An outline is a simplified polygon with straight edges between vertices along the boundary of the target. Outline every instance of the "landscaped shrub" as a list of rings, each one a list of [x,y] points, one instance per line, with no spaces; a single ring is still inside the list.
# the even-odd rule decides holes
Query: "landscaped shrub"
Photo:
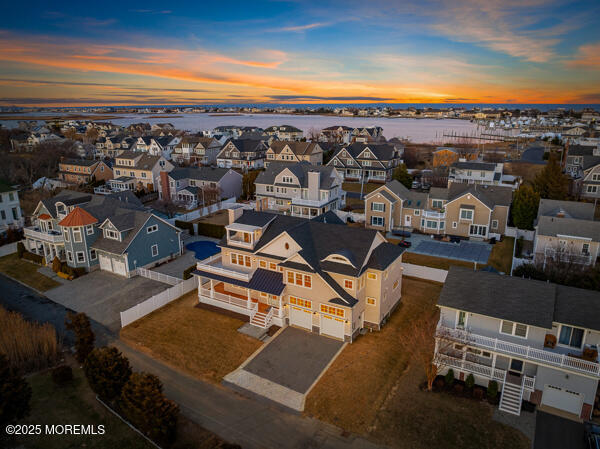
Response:
[[[444,388],[445,384],[444,378],[443,377],[439,377],[434,381],[434,385],[436,389],[441,390]]]
[[[474,376],[471,374],[469,374],[466,379],[465,382],[465,387],[469,390],[473,389],[475,382]]]
[[[119,406],[126,418],[136,427],[154,441],[163,444],[168,444],[174,440],[179,412],[179,407],[172,401],[166,398],[162,392],[162,383],[155,375],[144,373],[133,373],[127,383],[123,386]]]
[[[454,373],[452,369],[449,369],[445,376],[445,384],[449,387],[451,387],[453,385],[454,381]]]
[[[73,380],[73,373],[71,367],[67,365],[63,364],[56,367],[52,370],[52,379],[54,383],[61,386],[65,385]]]
[[[55,273],[59,273],[61,270],[61,262],[58,257],[55,256],[52,262],[52,269]]]
[[[180,220],[175,220],[174,224],[177,227],[188,231],[190,235],[194,235],[194,225],[193,223]]]
[[[43,265],[44,260],[43,256],[33,253],[25,251],[22,256],[23,259],[28,260],[40,265]]]
[[[19,258],[22,258],[24,253],[25,253],[25,247],[23,243],[21,242],[20,241],[17,245],[17,254]]]
[[[463,394],[464,390],[464,385],[460,383],[456,383],[453,387],[453,391],[457,394]]]
[[[186,280],[191,278],[192,276],[192,270],[193,272],[196,268],[196,265],[192,265],[184,270],[183,273],[183,279]]]
[[[85,313],[79,313],[75,314],[72,312],[68,312],[65,321],[65,328],[75,333],[75,345],[76,351],[75,358],[81,363],[83,363],[94,347],[95,336],[91,328],[91,324],[88,317]]]
[[[487,394],[488,398],[492,401],[496,401],[498,394],[498,382],[491,380],[488,385]]]
[[[225,234],[225,227],[221,225],[218,225],[210,223],[198,223],[198,235],[202,235],[215,238],[222,238]]]
[[[104,347],[94,349],[88,356],[84,365],[84,371],[91,389],[102,399],[110,402],[120,397],[123,387],[130,378],[132,371],[128,359],[121,354],[115,347]]]
[[[482,400],[484,398],[485,390],[479,387],[475,387],[473,391],[473,397],[478,400]]]
[[[73,268],[73,271],[76,278],[85,275],[87,272],[85,268],[83,267],[76,267],[78,268]]]

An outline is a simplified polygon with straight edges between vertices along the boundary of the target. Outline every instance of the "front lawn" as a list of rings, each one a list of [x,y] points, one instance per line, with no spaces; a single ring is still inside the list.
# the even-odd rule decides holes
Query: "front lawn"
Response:
[[[452,265],[457,266],[461,266],[470,268],[474,268],[474,263],[466,261],[432,256],[428,255],[414,253],[405,251],[402,256],[402,261],[407,263],[445,270],[448,270]],[[485,265],[478,264],[476,268],[481,268]],[[394,243],[393,239],[389,239]]]
[[[218,384],[226,374],[234,370],[262,345],[260,341],[239,333],[237,329],[245,323],[241,320],[220,313],[194,307],[198,304],[197,291],[192,292],[122,329],[120,333],[121,339],[136,349],[201,379]]]
[[[347,192],[354,192],[361,193],[361,182],[344,182],[342,185],[342,189]],[[375,190],[385,184],[371,183],[364,183],[362,186],[362,191],[365,195]]]
[[[0,272],[29,286],[43,292],[62,285],[54,280],[46,276],[41,274],[37,271],[39,266],[29,261],[18,258],[17,252],[0,258]]]
[[[424,448],[441,447],[486,448],[508,445],[515,449],[528,447],[528,441],[520,432],[491,420],[493,409],[489,404],[438,393],[421,392],[419,385],[426,379],[420,366],[410,364],[410,357],[402,348],[402,342],[405,338],[412,322],[433,310],[441,289],[441,284],[405,278],[402,287],[402,303],[381,331],[369,333],[347,346],[308,396],[305,409],[307,414],[331,423],[349,431],[356,432],[395,448]]]

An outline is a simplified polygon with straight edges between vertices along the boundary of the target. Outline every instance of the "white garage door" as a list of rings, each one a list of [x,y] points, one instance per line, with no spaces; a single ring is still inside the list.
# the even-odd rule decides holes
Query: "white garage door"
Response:
[[[126,271],[125,264],[124,262],[113,259],[113,263],[114,273],[125,276],[126,275]]]
[[[99,255],[99,259],[100,269],[105,271],[109,271],[112,272],[112,270],[111,259],[108,257],[103,255]]]
[[[344,320],[339,318],[333,317],[326,315],[322,315],[320,332],[321,334],[337,338],[343,340],[344,338]]]
[[[583,400],[583,396],[581,394],[562,388],[551,385],[545,385],[542,398],[542,404],[569,412],[579,416],[581,412]]]
[[[312,331],[312,311],[303,309],[295,306],[291,306],[290,311],[290,325],[294,325]]]

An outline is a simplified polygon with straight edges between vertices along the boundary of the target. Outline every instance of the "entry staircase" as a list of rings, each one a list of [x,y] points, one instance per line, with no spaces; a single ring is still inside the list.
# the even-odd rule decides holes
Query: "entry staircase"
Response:
[[[262,328],[266,329],[270,327],[273,315],[273,308],[269,307],[267,311],[262,312],[257,309],[254,310],[250,317],[250,324]]]
[[[506,373],[503,385],[499,409],[505,412],[518,416],[520,415],[522,399],[523,397],[523,381],[522,377],[516,376]]]

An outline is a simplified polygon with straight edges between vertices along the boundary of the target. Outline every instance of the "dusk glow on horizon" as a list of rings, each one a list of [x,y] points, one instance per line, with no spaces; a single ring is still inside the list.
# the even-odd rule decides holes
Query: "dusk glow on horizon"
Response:
[[[404,2],[374,1],[331,1],[313,2],[293,1],[161,3],[152,1],[136,4],[128,2],[72,3],[10,2],[3,6],[4,19],[0,28],[0,106],[49,106],[197,104],[240,103],[600,103],[600,3],[596,1],[496,0],[428,0]]]

